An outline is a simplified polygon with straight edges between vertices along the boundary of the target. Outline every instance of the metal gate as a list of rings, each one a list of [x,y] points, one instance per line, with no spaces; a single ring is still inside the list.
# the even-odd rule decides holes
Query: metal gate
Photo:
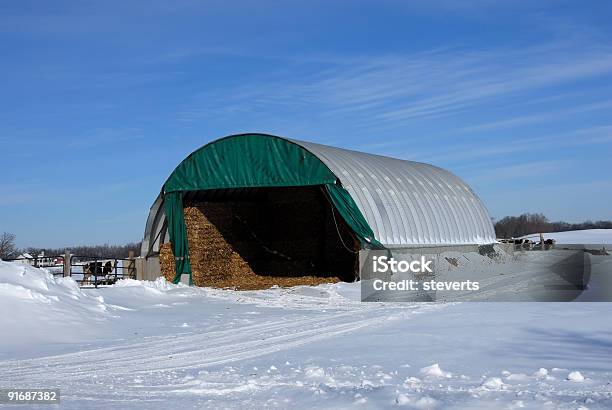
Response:
[[[97,256],[88,256],[70,255],[69,260],[65,261],[65,255],[48,256],[42,257],[31,257],[15,259],[7,259],[6,262],[17,262],[22,264],[46,269],[54,276],[71,276],[82,287],[97,287],[111,285],[122,279],[136,279],[136,263],[135,258],[108,258]]]

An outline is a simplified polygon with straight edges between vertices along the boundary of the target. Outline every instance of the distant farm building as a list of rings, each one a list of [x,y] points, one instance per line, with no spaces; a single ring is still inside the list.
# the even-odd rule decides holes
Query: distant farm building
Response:
[[[15,262],[27,265],[34,265],[34,258],[31,254],[27,253],[22,253],[16,258]]]
[[[354,281],[357,274],[358,250],[366,248],[436,248],[495,243],[495,233],[487,210],[471,188],[450,172],[428,164],[403,160],[262,134],[241,134],[218,139],[195,151],[179,164],[164,184],[150,211],[140,254],[146,258],[148,266],[160,266],[160,273],[174,281],[191,281],[197,285],[228,286],[248,288],[272,285],[288,285],[336,280]]]
[[[15,260],[15,262],[27,265],[35,266],[40,267],[51,267],[63,263],[63,259],[56,257],[50,257],[45,255],[44,250],[35,257],[28,253],[23,253],[18,256]]]

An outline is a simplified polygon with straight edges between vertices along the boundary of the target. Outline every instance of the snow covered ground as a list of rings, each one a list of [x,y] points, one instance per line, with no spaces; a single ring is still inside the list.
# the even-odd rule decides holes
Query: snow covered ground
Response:
[[[341,284],[242,292],[171,285],[162,280],[154,282],[120,281],[115,287],[81,290],[69,279],[53,278],[42,270],[0,262],[0,329],[0,387],[61,387],[62,408],[84,409],[131,408],[154,409],[183,408],[349,408],[385,408],[394,406],[419,409],[440,408],[579,408],[602,409],[612,407],[612,303],[512,303],[400,304],[359,302],[359,284]]]
[[[588,230],[580,230],[563,232],[545,233],[543,234],[545,239],[554,239],[559,244],[605,244],[612,245],[612,229],[590,229]],[[539,241],[539,233],[527,235],[520,237]]]

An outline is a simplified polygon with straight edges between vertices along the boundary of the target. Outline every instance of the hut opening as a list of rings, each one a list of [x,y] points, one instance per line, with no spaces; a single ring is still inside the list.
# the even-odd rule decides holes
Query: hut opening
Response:
[[[285,285],[309,284],[338,281],[354,281],[356,277],[358,243],[340,216],[334,209],[321,186],[301,187],[253,188],[225,189],[190,192],[184,196],[184,212],[193,280],[196,284],[221,287],[237,287],[244,289],[276,284]],[[170,276],[175,273],[170,265]]]

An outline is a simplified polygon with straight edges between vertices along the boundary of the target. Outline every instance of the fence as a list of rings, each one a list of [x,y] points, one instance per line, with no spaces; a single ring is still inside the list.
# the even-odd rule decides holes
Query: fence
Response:
[[[128,258],[107,258],[96,256],[85,256],[73,255],[67,250],[64,255],[32,257],[22,257],[18,259],[8,259],[7,261],[17,262],[37,267],[46,268],[55,276],[73,277],[78,284],[82,287],[92,286],[96,288],[100,286],[114,284],[117,280],[130,278],[136,280],[136,259],[134,256],[134,252],[130,251]]]

